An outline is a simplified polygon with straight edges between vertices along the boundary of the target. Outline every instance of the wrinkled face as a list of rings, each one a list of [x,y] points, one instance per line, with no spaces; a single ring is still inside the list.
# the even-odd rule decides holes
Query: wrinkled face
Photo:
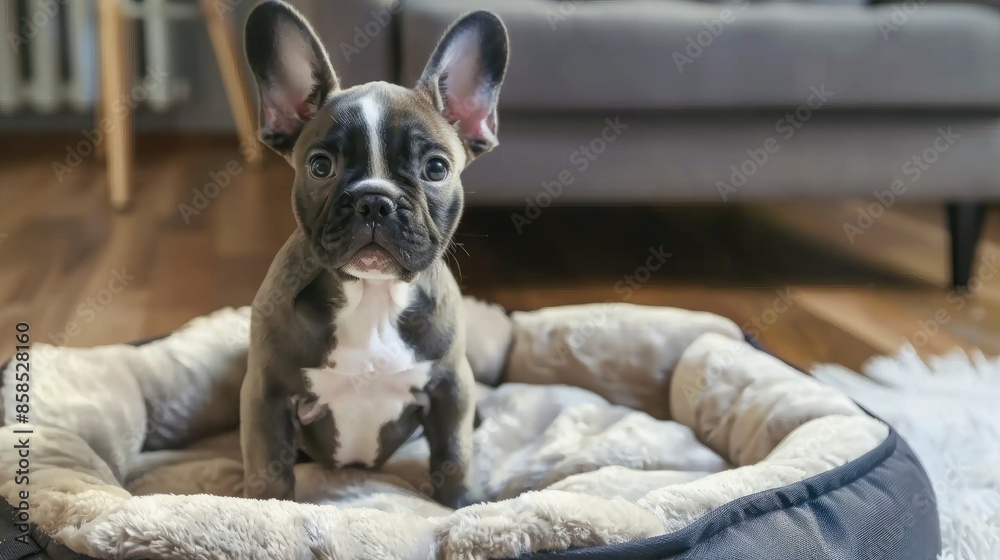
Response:
[[[385,83],[372,83],[333,94],[305,129],[290,158],[296,171],[293,207],[302,230],[330,257],[332,266],[355,277],[406,277],[425,269],[445,251],[459,220],[464,198],[459,174],[468,161],[465,149],[457,132],[435,108],[430,98],[416,91]]]
[[[299,226],[329,267],[353,278],[410,280],[441,256],[449,244],[461,214],[463,199],[460,172],[475,158],[496,146],[496,101],[507,64],[507,33],[498,19],[488,12],[475,12],[459,20],[445,33],[414,90],[381,81],[341,90],[327,56],[305,19],[283,2],[271,1],[258,5],[248,18],[245,37],[247,56],[261,92],[261,140],[286,158],[296,171],[292,203]]]

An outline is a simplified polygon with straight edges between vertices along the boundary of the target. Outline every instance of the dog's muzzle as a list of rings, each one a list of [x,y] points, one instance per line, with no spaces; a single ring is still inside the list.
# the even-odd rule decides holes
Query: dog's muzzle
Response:
[[[354,189],[349,195],[354,217],[351,221],[351,244],[345,255],[346,261],[341,267],[344,272],[359,278],[381,279],[398,278],[404,273],[398,248],[390,233],[394,224],[390,223],[397,208],[395,200],[381,188]]]

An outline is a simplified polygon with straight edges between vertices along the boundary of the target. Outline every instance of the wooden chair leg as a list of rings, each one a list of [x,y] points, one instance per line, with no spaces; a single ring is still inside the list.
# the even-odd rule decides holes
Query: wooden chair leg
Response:
[[[201,5],[217,61],[221,72],[240,142],[240,153],[251,163],[258,163],[262,160],[261,148],[256,136],[256,117],[250,95],[247,89],[242,58],[233,35],[233,27],[227,14],[220,9],[225,4],[214,0],[201,0]]]
[[[100,59],[101,105],[102,119],[110,119],[108,126],[101,129],[106,132],[107,169],[111,204],[116,210],[122,210],[129,204],[133,179],[133,119],[132,112],[127,103],[131,79],[131,43],[128,38],[130,23],[119,0],[99,0]]]
[[[96,97],[93,112],[93,129],[104,132],[104,128],[102,126],[105,115],[104,101],[108,95],[104,91],[104,80],[102,76],[97,82]],[[98,158],[105,163],[107,159],[107,138],[103,138],[103,140],[95,143],[94,150],[95,158]],[[100,52],[101,47],[98,47]]]
[[[947,218],[950,236],[951,260],[951,288],[963,290],[968,288],[972,277],[976,252],[986,214],[986,204],[979,202],[954,202],[946,204]]]

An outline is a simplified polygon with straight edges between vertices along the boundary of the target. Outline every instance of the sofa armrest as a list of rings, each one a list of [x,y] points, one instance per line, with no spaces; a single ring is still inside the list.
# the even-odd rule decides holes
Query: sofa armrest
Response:
[[[398,16],[403,7],[404,0],[338,0],[334,3],[327,0],[290,0],[309,20],[327,50],[342,87],[348,87],[371,81],[398,82],[397,39]]]

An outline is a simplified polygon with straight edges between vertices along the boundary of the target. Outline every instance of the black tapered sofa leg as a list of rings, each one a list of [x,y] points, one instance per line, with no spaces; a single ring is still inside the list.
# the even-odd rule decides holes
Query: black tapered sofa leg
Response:
[[[951,288],[956,289],[967,289],[970,281],[977,248],[986,212],[986,204],[979,202],[949,202],[947,206],[947,220],[950,239],[951,279]]]

